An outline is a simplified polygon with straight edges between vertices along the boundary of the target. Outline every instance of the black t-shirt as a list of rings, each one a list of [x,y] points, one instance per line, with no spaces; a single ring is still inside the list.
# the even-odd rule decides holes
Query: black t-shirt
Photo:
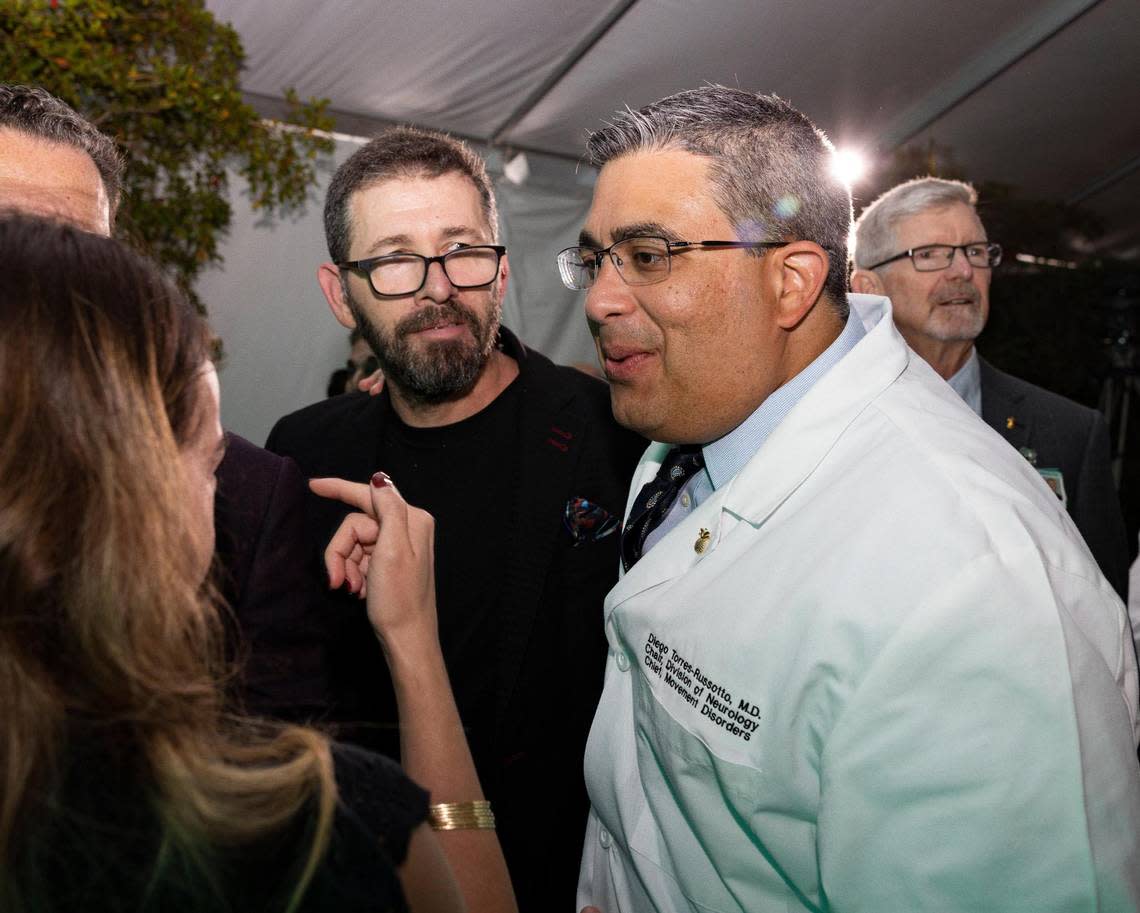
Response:
[[[162,832],[150,795],[139,774],[140,765],[104,738],[69,746],[61,785],[18,838],[25,863],[37,869],[36,892],[24,897],[25,909],[55,913],[83,910],[98,913],[214,913],[283,910],[307,855],[313,821],[311,811],[273,835],[249,846],[213,848],[211,885],[198,870],[175,862],[159,868]],[[310,913],[334,909],[362,913],[396,913],[406,908],[394,866],[405,860],[410,832],[427,818],[427,794],[404,775],[393,761],[350,746],[332,746],[339,797],[330,843],[298,910]]]
[[[436,522],[435,555],[437,601],[441,646],[460,713],[476,760],[483,758],[491,733],[494,710],[494,676],[487,673],[499,644],[499,605],[503,583],[499,571],[502,558],[512,548],[515,523],[520,404],[519,384],[516,378],[488,407],[464,420],[444,427],[420,428],[405,425],[393,411],[381,434],[382,470],[388,473],[408,503],[431,512]],[[485,784],[491,780],[491,771],[479,771]]]

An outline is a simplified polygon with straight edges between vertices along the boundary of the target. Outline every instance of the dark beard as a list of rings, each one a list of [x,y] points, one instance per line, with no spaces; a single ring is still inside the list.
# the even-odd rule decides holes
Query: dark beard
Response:
[[[469,392],[484,369],[496,345],[501,317],[501,302],[495,299],[485,322],[480,320],[478,315],[455,302],[439,305],[425,305],[400,321],[390,336],[376,326],[349,294],[347,301],[362,335],[373,351],[387,383],[391,383],[403,394],[416,402],[434,404],[461,398]],[[435,342],[423,347],[412,347],[409,336],[442,320],[453,320],[457,318],[470,329],[474,342],[461,341]]]

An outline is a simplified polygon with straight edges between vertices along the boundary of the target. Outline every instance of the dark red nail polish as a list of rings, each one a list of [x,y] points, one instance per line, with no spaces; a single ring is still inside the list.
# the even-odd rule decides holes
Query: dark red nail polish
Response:
[[[378,471],[372,475],[371,480],[372,485],[377,488],[382,488],[391,484],[391,479],[387,474],[381,471]]]

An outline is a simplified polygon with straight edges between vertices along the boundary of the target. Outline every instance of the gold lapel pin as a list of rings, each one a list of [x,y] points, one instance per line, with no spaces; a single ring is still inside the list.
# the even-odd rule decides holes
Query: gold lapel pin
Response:
[[[1005,426],[1007,430],[1011,430],[1015,428],[1017,424],[1017,422],[1014,416],[1008,416],[1005,421]]]
[[[711,539],[711,534],[707,529],[701,528],[698,536],[694,544],[694,549],[697,554],[703,554],[706,550]]]

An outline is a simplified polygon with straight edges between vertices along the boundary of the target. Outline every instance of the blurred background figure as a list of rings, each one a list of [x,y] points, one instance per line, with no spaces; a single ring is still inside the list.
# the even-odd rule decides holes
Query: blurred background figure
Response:
[[[359,328],[354,328],[350,334],[350,349],[347,367],[350,372],[345,392],[352,392],[357,390],[359,382],[376,372],[379,366],[377,359],[367,341],[363,337]]]
[[[380,380],[383,376],[378,374],[379,364],[367,341],[363,337],[359,328],[353,328],[349,337],[349,353],[345,368],[337,369],[330,377],[327,389],[327,397],[337,396],[342,393],[355,392],[359,390],[361,381],[374,375],[373,382]]]
[[[348,386],[349,370],[345,368],[340,368],[333,371],[330,377],[327,385],[326,396],[329,398],[336,396],[348,391]]]

